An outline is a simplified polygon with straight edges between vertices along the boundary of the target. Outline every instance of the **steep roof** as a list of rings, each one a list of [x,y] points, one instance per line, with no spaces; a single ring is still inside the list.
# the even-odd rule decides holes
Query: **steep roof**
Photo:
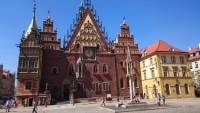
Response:
[[[197,47],[191,48],[191,50],[186,51],[190,53],[195,53],[199,51],[200,51],[200,47],[198,45]]]
[[[140,51],[140,54],[146,53],[146,55],[145,56],[155,52],[186,52],[184,51],[183,51],[169,44],[162,40],[159,40],[154,43],[144,48]]]

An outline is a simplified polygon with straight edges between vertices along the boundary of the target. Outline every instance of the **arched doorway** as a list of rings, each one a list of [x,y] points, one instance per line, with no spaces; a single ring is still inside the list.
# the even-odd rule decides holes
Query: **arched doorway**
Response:
[[[157,91],[155,83],[153,86],[153,92],[155,96],[156,99],[157,97]]]
[[[69,100],[69,93],[70,93],[69,89],[69,85],[67,84],[68,85],[64,84],[63,87],[63,100]]]
[[[65,78],[67,79],[64,79],[63,83],[62,87],[63,85],[63,100],[69,100],[70,90],[70,83],[69,79]]]
[[[29,106],[32,106],[33,102],[33,98],[29,98]]]

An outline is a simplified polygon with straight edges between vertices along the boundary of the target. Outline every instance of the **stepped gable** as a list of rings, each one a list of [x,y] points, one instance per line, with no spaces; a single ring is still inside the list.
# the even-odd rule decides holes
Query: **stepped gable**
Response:
[[[146,53],[148,55],[155,52],[186,52],[184,51],[183,51],[169,44],[162,40],[159,40],[154,43],[144,48],[140,51],[140,54]]]
[[[105,36],[105,27],[103,31],[102,28],[102,22],[100,25],[99,19],[99,15],[97,20],[96,18],[95,20],[96,14],[96,10],[95,12],[95,16],[94,18],[93,9],[90,9],[90,7],[85,8],[87,9],[81,10],[85,12],[83,13],[82,13],[81,17],[78,18],[77,23],[74,27],[75,27],[71,36],[66,48],[67,51],[73,51],[76,46],[80,46],[82,48],[84,46],[99,46],[103,51],[101,52],[107,52],[109,51],[108,44],[106,41],[107,36]],[[79,14],[80,12],[80,7],[79,9]],[[79,6],[82,7],[84,6]],[[70,28],[71,30],[71,25]],[[81,49],[80,51],[82,51]]]

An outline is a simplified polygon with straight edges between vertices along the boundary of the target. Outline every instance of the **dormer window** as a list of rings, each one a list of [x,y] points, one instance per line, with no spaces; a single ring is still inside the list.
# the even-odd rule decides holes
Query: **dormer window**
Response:
[[[196,56],[199,56],[199,52],[196,52]]]
[[[143,52],[145,53],[142,53],[142,57],[146,56],[147,54],[147,52]]]
[[[190,54],[190,57],[193,57],[193,54]]]
[[[172,48],[167,49],[170,51],[174,51],[174,49]]]

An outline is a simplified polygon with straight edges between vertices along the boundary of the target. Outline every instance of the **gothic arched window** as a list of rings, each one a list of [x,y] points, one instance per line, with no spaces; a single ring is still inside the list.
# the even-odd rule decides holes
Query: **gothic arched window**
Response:
[[[75,73],[74,72],[74,68],[72,63],[70,63],[69,68],[69,74]]]
[[[184,85],[185,89],[185,93],[188,94],[189,94],[188,85],[186,84]]]
[[[167,83],[165,86],[166,90],[165,88],[166,92],[167,93],[165,94],[170,95],[170,91],[169,86]]]
[[[96,63],[95,63],[93,67],[93,72],[98,72],[98,67]]]
[[[107,68],[106,64],[103,64],[103,72],[107,72]]]

